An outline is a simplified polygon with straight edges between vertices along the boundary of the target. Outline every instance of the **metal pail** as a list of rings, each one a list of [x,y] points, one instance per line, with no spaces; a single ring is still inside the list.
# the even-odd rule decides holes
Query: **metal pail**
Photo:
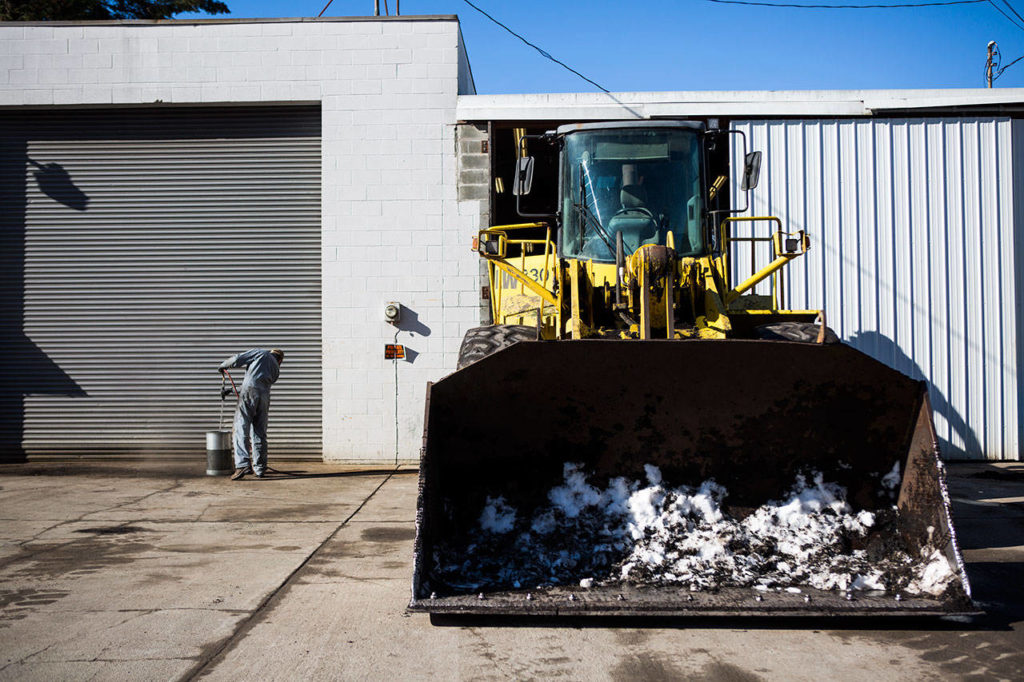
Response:
[[[211,431],[206,433],[207,465],[206,474],[210,476],[226,475],[232,473],[234,469],[231,451],[231,431]]]

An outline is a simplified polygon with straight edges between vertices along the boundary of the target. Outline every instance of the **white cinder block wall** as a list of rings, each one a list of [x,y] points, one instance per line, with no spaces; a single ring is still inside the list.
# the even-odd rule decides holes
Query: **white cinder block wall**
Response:
[[[479,225],[480,207],[456,200],[455,109],[457,96],[475,91],[456,16],[306,20],[217,20],[190,22],[0,24],[0,106],[148,105],[319,102],[322,107],[323,438],[325,459],[373,462],[417,459],[420,445],[425,384],[452,371],[463,332],[479,320],[478,259],[468,246]],[[412,359],[397,364],[383,359],[383,346],[396,340],[410,349]],[[383,322],[383,306],[391,300],[404,304],[404,319],[397,329]]]

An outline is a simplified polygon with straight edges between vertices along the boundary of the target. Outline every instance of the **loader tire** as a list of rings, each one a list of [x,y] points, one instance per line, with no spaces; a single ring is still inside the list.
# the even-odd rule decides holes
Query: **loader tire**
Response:
[[[820,327],[816,324],[803,322],[782,322],[772,324],[762,325],[756,328],[759,338],[769,340],[784,340],[808,343],[816,343],[817,341]],[[824,344],[834,344],[841,343],[838,335],[830,328],[826,326]]]
[[[521,341],[532,341],[537,339],[537,328],[521,325],[491,325],[468,330],[460,347],[456,369],[460,369],[498,351]]]

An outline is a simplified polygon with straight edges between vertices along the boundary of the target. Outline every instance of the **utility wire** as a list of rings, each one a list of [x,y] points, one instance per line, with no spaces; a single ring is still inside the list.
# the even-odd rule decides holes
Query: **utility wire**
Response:
[[[572,68],[563,62],[555,58],[543,49],[532,43],[493,17],[485,11],[468,0],[462,0],[468,5],[502,28],[509,33],[537,51],[543,56],[561,66],[599,89],[605,93],[610,93],[610,91],[586,76]],[[976,2],[984,0],[960,0],[963,2]]]
[[[328,0],[327,4],[324,7],[317,16],[318,18],[322,16],[329,6],[332,4],[333,0]]]
[[[1024,30],[1024,28],[1021,24],[1008,14],[998,5],[992,0],[987,0],[988,3],[1000,13],[1018,29]]]
[[[1003,2],[1010,10],[1019,20],[1024,21],[1024,16],[1017,12],[1015,8],[1012,6],[1008,0],[1002,0]]]
[[[993,81],[995,81],[1006,69],[1020,61],[1024,59],[1024,55],[1023,55],[1003,66],[1001,66],[997,72],[993,74]]]
[[[815,9],[895,9],[974,4],[984,2],[988,2],[992,0],[950,0],[935,2],[887,4],[849,4],[845,5],[823,4],[800,4],[765,2],[756,2],[745,0],[706,0],[713,3],[769,7],[784,8]]]

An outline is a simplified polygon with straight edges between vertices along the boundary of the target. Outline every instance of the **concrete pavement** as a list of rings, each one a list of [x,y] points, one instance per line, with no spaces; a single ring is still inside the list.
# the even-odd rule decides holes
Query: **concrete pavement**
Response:
[[[281,464],[279,468],[303,474],[237,482],[204,476],[200,464],[96,463],[0,465],[0,680],[169,679],[543,679],[631,680],[638,679],[790,680],[945,679],[978,676],[984,679],[1021,679],[1024,657],[1024,465],[953,465],[951,480],[955,518],[976,596],[989,615],[971,624],[930,621],[629,620],[457,621],[434,626],[426,616],[405,614],[411,580],[417,475],[414,469],[353,471],[321,464]]]

